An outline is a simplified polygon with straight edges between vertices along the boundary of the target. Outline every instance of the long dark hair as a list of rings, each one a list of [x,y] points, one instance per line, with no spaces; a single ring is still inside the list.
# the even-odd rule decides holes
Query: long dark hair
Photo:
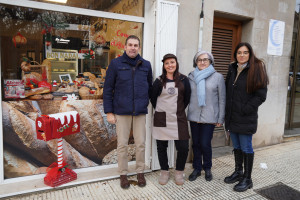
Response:
[[[240,42],[236,47],[234,53],[234,58],[237,63],[237,53],[238,49],[244,46],[248,48],[249,52],[249,58],[248,62],[249,68],[247,78],[247,91],[248,93],[252,93],[261,88],[266,88],[269,83],[269,79],[266,70],[265,63],[260,59],[256,57],[250,44],[246,42]]]
[[[167,77],[167,72],[164,67],[164,61],[168,59],[173,58],[176,60],[176,69],[173,74],[173,78],[175,83],[175,87],[179,87],[178,86],[180,80],[179,79],[180,74],[179,71],[179,64],[177,60],[177,57],[173,54],[169,54],[171,53],[164,55],[162,62],[163,62],[162,71],[162,75],[160,76],[162,81],[163,87],[166,87]]]

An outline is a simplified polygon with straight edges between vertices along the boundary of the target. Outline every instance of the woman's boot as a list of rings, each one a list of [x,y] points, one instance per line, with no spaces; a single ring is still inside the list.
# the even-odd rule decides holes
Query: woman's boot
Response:
[[[184,171],[181,171],[175,170],[175,174],[174,172],[175,178],[174,176],[175,180],[175,183],[178,185],[183,185],[185,181],[184,178],[185,174],[184,176]]]
[[[251,154],[245,153],[244,154],[244,174],[242,180],[240,180],[238,184],[234,186],[234,190],[238,192],[242,192],[248,190],[246,189],[250,189],[254,186],[253,185],[251,177],[253,165],[254,155],[254,153],[249,153]]]
[[[169,179],[169,171],[165,170],[161,170],[159,180],[159,184],[164,185],[166,185]]]
[[[241,149],[234,149],[233,152],[234,152],[235,164],[235,171],[229,176],[225,177],[224,182],[228,184],[234,183],[241,180],[243,176],[243,153]]]

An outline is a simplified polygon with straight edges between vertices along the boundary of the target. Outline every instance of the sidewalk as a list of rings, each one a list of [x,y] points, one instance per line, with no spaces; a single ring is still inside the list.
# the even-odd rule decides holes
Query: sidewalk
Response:
[[[147,186],[141,189],[137,186],[131,185],[129,189],[125,190],[121,189],[119,185],[119,179],[90,183],[67,188],[54,189],[49,191],[12,197],[5,199],[15,200],[19,199],[26,200],[36,199],[43,200],[49,199],[50,200],[75,200],[101,199],[105,200],[114,199],[128,199],[132,200],[149,199],[211,199],[215,200],[220,199],[233,199],[258,200],[267,199],[253,191],[280,182],[300,191],[300,140],[289,142],[262,148],[255,149],[255,159],[253,169],[252,177],[254,185],[253,189],[248,190],[245,192],[239,193],[232,190],[234,184],[225,184],[223,181],[224,177],[231,174],[234,168],[234,164],[233,155],[226,155],[213,159],[213,169],[212,167],[213,179],[211,182],[206,182],[204,178],[204,173],[194,182],[186,181],[183,186],[177,186],[173,180],[173,170],[171,170],[171,178],[168,184],[164,186],[158,185],[157,178],[159,175],[159,171],[157,171],[146,174]],[[187,178],[192,171],[192,165],[188,162],[185,172]],[[268,168],[263,170],[260,166],[260,163],[266,163]],[[136,176],[131,176],[129,180],[136,180]]]

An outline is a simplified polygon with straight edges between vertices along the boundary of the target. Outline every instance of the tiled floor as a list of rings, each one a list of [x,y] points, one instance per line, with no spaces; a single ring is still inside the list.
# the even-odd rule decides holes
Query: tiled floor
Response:
[[[126,199],[130,200],[151,199],[202,199],[200,200],[211,199],[215,200],[228,199],[263,200],[264,198],[256,193],[254,190],[280,182],[300,191],[300,140],[262,148],[255,150],[255,159],[252,177],[254,184],[254,188],[242,193],[234,192],[232,189],[234,185],[228,185],[223,182],[224,177],[232,173],[234,166],[233,156],[229,155],[223,156],[213,159],[213,166],[212,170],[214,178],[211,182],[206,182],[203,175],[193,182],[186,181],[183,186],[177,186],[173,180],[173,170],[171,170],[171,178],[167,185],[163,186],[158,184],[157,179],[159,175],[159,171],[146,174],[147,186],[141,189],[137,186],[131,185],[129,189],[125,190],[121,189],[119,185],[119,179],[97,182],[62,189],[46,191],[46,192],[18,196],[7,198],[13,200],[21,199],[24,200],[34,199],[45,200],[47,199],[52,200],[56,199],[61,200],[71,200],[80,199],[84,200],[91,199],[101,199],[105,200],[114,199]],[[188,163],[185,170],[186,178],[192,172],[192,165]],[[268,168],[264,169],[260,167],[260,163],[266,163]],[[129,178],[133,180],[137,177],[133,176]]]

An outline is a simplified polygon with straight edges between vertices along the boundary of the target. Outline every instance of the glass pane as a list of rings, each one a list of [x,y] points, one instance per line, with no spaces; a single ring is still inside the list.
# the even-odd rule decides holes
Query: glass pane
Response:
[[[98,86],[97,90],[102,88],[106,70],[112,59],[122,55],[124,51],[125,40],[130,35],[137,35],[142,42],[143,24],[138,23],[104,18],[100,18],[28,8],[19,7],[0,4],[0,22],[1,68],[2,80],[6,82],[6,86],[2,83],[2,91],[8,91],[2,93],[3,119],[3,141],[5,159],[12,159],[4,163],[17,162],[13,167],[9,164],[4,166],[4,172],[5,178],[32,175],[38,173],[46,173],[44,169],[56,160],[53,143],[37,140],[35,129],[35,120],[37,116],[67,111],[67,104],[73,109],[83,113],[80,117],[81,123],[80,136],[69,137],[65,145],[70,169],[117,163],[113,153],[117,146],[115,128],[106,121],[106,116],[103,111],[102,100],[91,101],[87,100],[77,100],[71,105],[62,100],[61,96],[57,96],[58,90],[50,92],[54,97],[54,101],[30,101],[31,97],[38,98],[45,95],[41,93],[20,99],[20,82],[24,80],[25,92],[32,92],[41,88],[40,83],[53,85],[52,90],[56,82],[59,88],[65,89],[64,84],[71,80],[82,87],[81,82],[86,83],[85,87],[90,86],[87,96],[95,93],[95,88],[87,84]],[[7,94],[19,96],[17,100],[5,98]],[[84,81],[79,77],[82,73],[87,77]],[[27,67],[29,62],[32,67]],[[136,159],[132,155],[131,160]],[[90,77],[97,77],[92,80]]]
[[[117,13],[121,14],[130,15],[142,17],[144,16],[144,0],[31,0],[41,2],[54,4],[63,5],[74,7],[89,9],[95,10],[102,11]]]
[[[77,74],[87,71],[100,74],[101,72],[100,68],[106,68],[112,59],[123,54],[125,41],[128,36],[133,34],[138,36],[142,40],[142,23],[138,23],[111,19],[93,17],[64,13],[3,5],[0,4],[0,26],[3,27],[0,31],[1,40],[3,79],[21,79],[24,74],[20,66],[24,57],[32,60],[34,64],[38,65],[42,63],[45,58],[57,61],[52,63],[52,75],[51,80],[60,81],[58,72],[70,72],[73,80]],[[71,59],[67,56],[76,56]],[[64,65],[63,70],[59,65]],[[64,59],[60,57],[64,55]]]
[[[298,134],[300,126],[300,72],[299,61],[300,59],[299,50],[296,50],[297,46],[297,38],[298,30],[297,26],[299,18],[297,13],[295,13],[294,28],[293,36],[290,65],[289,71],[288,90],[287,99],[286,120],[286,129],[285,134],[287,135],[292,134],[290,135]],[[299,66],[295,66],[295,61],[297,61],[298,65]],[[298,52],[298,55],[296,55],[296,52]]]

